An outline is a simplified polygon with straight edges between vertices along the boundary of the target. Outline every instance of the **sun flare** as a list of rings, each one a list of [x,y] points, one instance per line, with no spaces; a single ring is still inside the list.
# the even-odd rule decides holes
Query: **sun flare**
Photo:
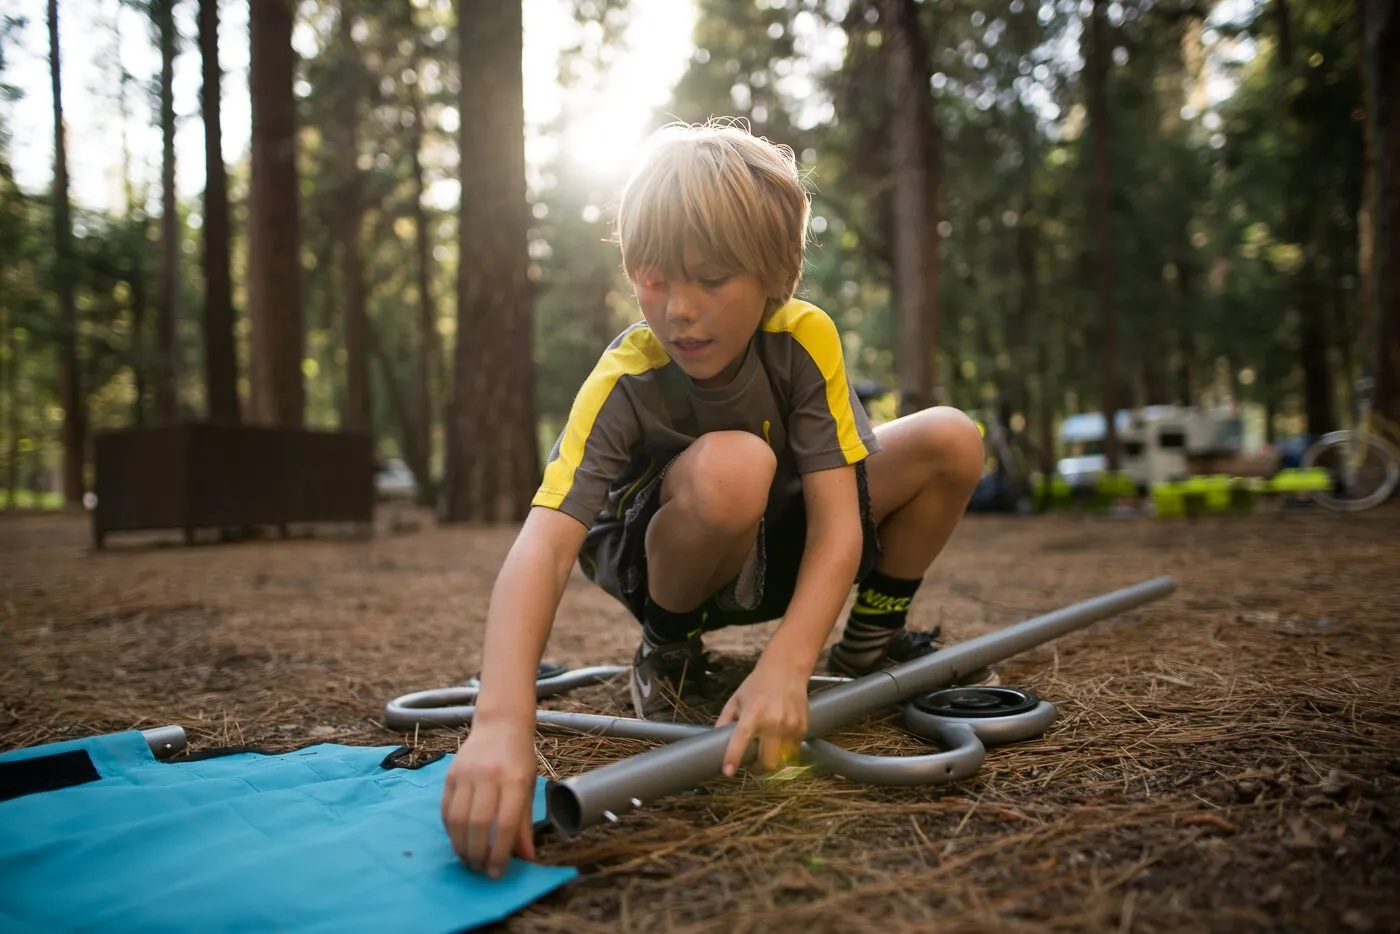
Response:
[[[645,105],[620,101],[610,101],[596,108],[580,113],[571,119],[561,137],[561,156],[572,163],[575,169],[581,173],[605,178],[620,177],[626,174],[643,139],[648,115]]]

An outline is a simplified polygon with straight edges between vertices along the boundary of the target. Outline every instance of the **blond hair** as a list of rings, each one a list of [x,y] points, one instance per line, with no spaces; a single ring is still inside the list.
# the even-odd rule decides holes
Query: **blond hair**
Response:
[[[754,274],[768,296],[767,314],[792,299],[803,270],[809,203],[791,148],[756,137],[740,126],[712,120],[702,125],[671,124],[651,135],[622,193],[616,229],[625,271],[631,277],[644,267],[658,267],[667,278],[683,275],[685,246],[689,241],[729,274]]]

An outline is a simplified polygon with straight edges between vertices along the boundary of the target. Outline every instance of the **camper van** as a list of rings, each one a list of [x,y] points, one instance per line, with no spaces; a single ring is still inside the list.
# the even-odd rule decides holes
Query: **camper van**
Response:
[[[1116,412],[1115,423],[1121,453],[1120,468],[1143,493],[1154,484],[1183,479],[1192,473],[1191,462],[1234,456],[1243,448],[1243,421],[1232,409],[1203,410],[1192,407],[1161,405]],[[1068,416],[1060,426],[1059,441],[1065,456],[1057,463],[1057,471],[1073,488],[1094,487],[1105,466],[1103,413],[1091,412]]]

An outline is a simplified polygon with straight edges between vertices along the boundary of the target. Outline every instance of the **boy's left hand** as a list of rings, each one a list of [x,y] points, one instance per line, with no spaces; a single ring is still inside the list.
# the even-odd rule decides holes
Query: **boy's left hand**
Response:
[[[716,729],[734,723],[735,728],[725,752],[722,771],[731,778],[741,765],[746,750],[754,739],[759,741],[758,764],[763,771],[772,771],[792,761],[806,735],[808,720],[808,674],[785,662],[762,657],[755,668],[730,698],[716,721]]]

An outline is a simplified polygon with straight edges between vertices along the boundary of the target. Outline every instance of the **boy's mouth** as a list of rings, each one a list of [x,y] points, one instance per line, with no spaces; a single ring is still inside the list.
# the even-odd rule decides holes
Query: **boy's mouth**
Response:
[[[710,345],[712,341],[696,338],[679,338],[671,341],[671,345],[677,354],[688,359],[701,356]]]

